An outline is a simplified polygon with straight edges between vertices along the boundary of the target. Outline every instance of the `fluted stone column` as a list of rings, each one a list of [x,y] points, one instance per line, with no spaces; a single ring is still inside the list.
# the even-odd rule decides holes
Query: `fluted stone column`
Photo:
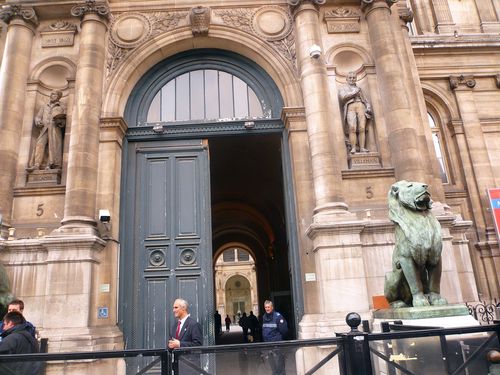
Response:
[[[433,9],[434,15],[437,23],[435,31],[440,34],[451,34],[455,31],[456,27],[452,17],[450,9],[449,10],[448,0],[434,0],[431,2]]]
[[[500,33],[500,23],[498,19],[492,2],[483,0],[475,0],[476,5],[479,15],[481,24],[481,28],[483,32],[488,33]]]
[[[383,113],[387,126],[392,162],[395,169],[396,180],[426,181],[426,178],[417,131],[413,122],[411,107],[412,105],[405,83],[401,78],[405,76],[404,67],[406,62],[401,59],[396,44],[398,39],[393,33],[391,25],[394,21],[389,7],[398,0],[362,0],[363,8],[368,24],[372,53],[375,61],[380,97],[385,98],[382,102]]]
[[[8,28],[0,74],[0,200],[0,213],[3,217],[3,226],[9,226],[11,216],[16,170],[24,111],[27,84],[33,39],[35,31],[35,26],[38,22],[35,12],[32,8],[23,7],[15,5],[8,5],[0,11],[0,19],[8,24]]]
[[[467,150],[467,156],[471,161],[472,174],[467,174],[467,184],[476,226],[479,243],[475,245],[481,253],[488,284],[488,292],[491,298],[498,298],[500,295],[498,273],[492,255],[489,238],[493,230],[493,219],[491,213],[487,211],[489,201],[486,192],[488,188],[496,187],[492,164],[488,154],[488,150],[481,125],[473,91],[476,82],[473,77],[450,77],[450,87],[454,91],[463,125]]]
[[[75,105],[72,118],[67,174],[66,195],[64,215],[60,232],[95,232],[95,219],[98,166],[99,138],[99,131],[106,49],[106,36],[109,8],[105,3],[88,0],[84,4],[73,7],[72,15],[81,17],[80,48],[75,86]]]
[[[429,34],[434,32],[434,28],[432,24],[432,19],[431,12],[429,7],[429,3],[425,1],[419,1],[412,4],[412,9],[416,16],[417,28],[418,34]]]
[[[305,108],[308,138],[310,149],[315,198],[315,217],[332,213],[345,212],[348,206],[343,202],[341,178],[341,160],[339,160],[338,153],[345,148],[342,134],[342,149],[330,138],[330,129],[333,123],[332,101],[329,92],[327,70],[323,58],[314,58],[310,56],[310,48],[314,45],[321,45],[321,33],[317,5],[324,4],[325,0],[304,1],[294,0],[287,1],[292,7],[295,23],[296,51]]]

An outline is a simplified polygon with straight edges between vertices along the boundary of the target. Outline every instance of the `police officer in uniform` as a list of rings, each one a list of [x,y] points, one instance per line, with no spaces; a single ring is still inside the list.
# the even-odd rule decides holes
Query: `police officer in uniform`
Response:
[[[285,318],[278,312],[274,310],[273,302],[266,300],[264,304],[265,313],[262,318],[262,338],[264,342],[271,342],[282,341],[286,336],[288,332],[288,327]],[[273,375],[285,375],[285,358],[283,353],[279,349],[275,349],[268,352],[265,356],[269,361]]]

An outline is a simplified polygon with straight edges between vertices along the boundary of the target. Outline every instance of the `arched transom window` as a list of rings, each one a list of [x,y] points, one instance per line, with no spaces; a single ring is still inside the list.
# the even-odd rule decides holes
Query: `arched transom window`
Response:
[[[187,72],[172,79],[159,90],[154,97],[147,113],[147,123],[163,122],[204,121],[270,118],[271,114],[270,106],[266,104],[246,82],[234,75],[220,70],[208,69],[200,69]]]

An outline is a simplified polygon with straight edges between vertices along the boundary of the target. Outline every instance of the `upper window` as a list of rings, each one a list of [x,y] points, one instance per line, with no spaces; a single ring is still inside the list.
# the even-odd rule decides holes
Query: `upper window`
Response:
[[[439,164],[440,170],[440,176],[443,183],[447,183],[449,182],[446,165],[445,159],[443,155],[443,148],[440,130],[431,114],[429,112],[428,117],[429,125],[432,131],[432,138],[437,159]]]
[[[189,71],[170,80],[157,92],[152,101],[147,114],[147,122],[169,122],[226,120],[271,118],[271,111],[262,99],[259,99],[254,90],[241,79],[224,71],[209,69]]]

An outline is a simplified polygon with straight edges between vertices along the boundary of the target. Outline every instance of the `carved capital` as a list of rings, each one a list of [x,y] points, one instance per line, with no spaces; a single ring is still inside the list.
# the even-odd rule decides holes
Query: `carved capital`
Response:
[[[386,3],[389,8],[393,5],[399,1],[397,0],[361,0],[362,10],[370,9],[372,7],[377,4],[382,3]]]
[[[473,76],[466,76],[463,75],[459,76],[450,76],[449,79],[450,89],[455,90],[461,86],[465,86],[468,88],[474,88],[476,84],[476,82]]]
[[[290,6],[295,7],[296,7],[302,4],[303,3],[311,3],[318,6],[326,3],[326,0],[287,0],[287,2]]]
[[[31,22],[34,26],[38,25],[38,19],[34,9],[30,7],[23,7],[19,5],[4,5],[0,11],[0,19],[7,24],[12,20],[16,18],[26,21]]]
[[[92,13],[100,16],[106,19],[109,19],[110,11],[109,7],[107,3],[103,1],[98,3],[96,0],[86,0],[84,4],[75,5],[71,10],[72,16],[78,17],[82,17],[86,14]]]
[[[405,24],[409,23],[413,21],[414,15],[411,9],[407,7],[403,6],[398,9],[398,14],[401,21]]]

